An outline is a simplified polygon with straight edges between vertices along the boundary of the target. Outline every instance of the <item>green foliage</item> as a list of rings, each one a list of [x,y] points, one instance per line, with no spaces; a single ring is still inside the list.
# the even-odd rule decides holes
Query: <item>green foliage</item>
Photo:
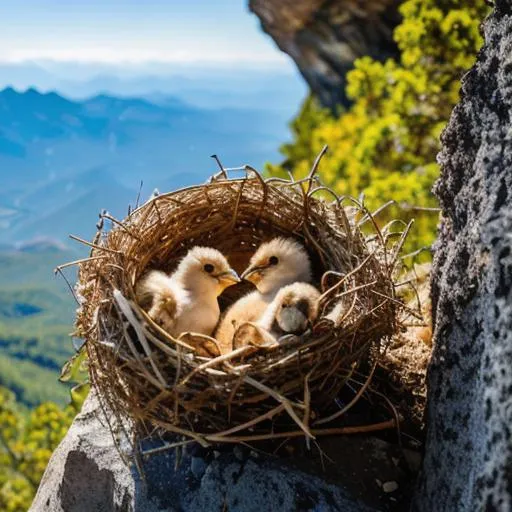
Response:
[[[83,403],[88,395],[90,388],[89,375],[88,370],[89,364],[87,352],[84,345],[80,350],[66,362],[62,369],[59,381],[77,384],[70,390],[71,404],[77,412],[81,409]]]
[[[83,345],[82,348],[68,360],[62,368],[59,380],[63,382],[79,383],[88,379],[88,363],[87,352]]]
[[[50,402],[42,404],[29,413],[19,404],[15,402],[14,394],[8,390],[0,387],[0,510],[8,512],[25,512],[29,507],[45,468],[52,453],[66,432],[75,414],[74,408],[69,407],[62,409],[54,403]]]
[[[331,120],[330,113],[326,110],[319,108],[315,99],[310,95],[305,100],[300,111],[295,119],[290,123],[290,127],[294,136],[294,141],[290,144],[286,144],[281,147],[281,152],[288,158],[283,166],[271,166],[272,174],[287,178],[287,171],[293,171],[293,175],[300,176],[306,175],[309,168],[311,155],[318,153],[316,146],[316,142],[311,135],[321,128],[323,125]]]
[[[35,407],[39,404],[50,399],[62,405],[69,401],[69,392],[66,386],[58,382],[58,372],[53,369],[47,369],[28,360],[22,360],[5,355],[0,356],[0,385],[5,386],[14,392],[17,400],[21,402],[28,407]]]
[[[272,174],[282,175],[290,170],[297,179],[306,175],[315,157],[326,143],[330,149],[319,167],[323,180],[340,194],[346,194],[357,197],[364,192],[365,203],[372,211],[392,198],[402,207],[389,209],[382,220],[387,222],[390,217],[416,218],[416,224],[409,241],[408,250],[430,245],[434,238],[438,214],[416,209],[436,207],[436,201],[430,190],[439,172],[435,157],[439,149],[439,137],[458,98],[461,76],[472,64],[482,41],[478,26],[488,10],[482,0],[469,0],[463,4],[455,0],[407,0],[401,5],[402,23],[395,30],[394,37],[402,54],[399,61],[389,60],[383,63],[364,57],[356,61],[353,70],[347,74],[347,93],[353,104],[347,111],[336,117],[331,116],[311,99],[307,100],[292,127],[295,141],[280,148],[286,159],[280,166],[269,165],[267,170]]]

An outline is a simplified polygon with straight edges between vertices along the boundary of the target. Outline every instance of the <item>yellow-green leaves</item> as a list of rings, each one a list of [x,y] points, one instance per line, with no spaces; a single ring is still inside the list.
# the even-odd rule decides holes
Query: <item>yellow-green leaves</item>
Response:
[[[68,382],[76,384],[70,391],[71,405],[78,413],[81,409],[82,405],[86,398],[90,389],[88,369],[88,361],[87,352],[84,345],[80,350],[66,362],[61,371],[61,375],[59,379],[62,382]]]
[[[374,209],[392,198],[405,209],[389,209],[381,220],[386,223],[390,216],[399,216],[405,220],[415,216],[417,220],[406,249],[413,250],[430,244],[434,239],[438,217],[437,213],[411,209],[411,207],[435,207],[437,202],[430,191],[439,171],[436,162],[440,135],[458,98],[461,76],[473,63],[482,41],[478,28],[488,9],[482,0],[469,0],[463,3],[455,0],[407,0],[401,5],[402,23],[395,30],[394,37],[401,52],[400,59],[380,63],[366,56],[355,61],[353,70],[348,73],[346,91],[353,104],[348,110],[335,117],[319,107],[310,97],[293,123],[294,142],[281,147],[286,159],[280,166],[268,166],[267,171],[284,176],[290,170],[297,179],[306,175],[314,159],[325,143],[329,145],[329,151],[322,161],[320,171],[323,180],[341,194],[347,194],[357,197],[363,191],[368,208]]]
[[[4,388],[0,388],[0,510],[11,512],[25,512],[29,507],[52,452],[65,434],[75,414],[74,410],[69,407],[63,410],[53,403],[47,402],[34,409],[30,414],[17,404],[12,393]]]
[[[90,389],[90,382],[83,382],[75,386],[70,390],[71,402],[72,407],[78,412],[81,410],[83,404],[89,393]]]

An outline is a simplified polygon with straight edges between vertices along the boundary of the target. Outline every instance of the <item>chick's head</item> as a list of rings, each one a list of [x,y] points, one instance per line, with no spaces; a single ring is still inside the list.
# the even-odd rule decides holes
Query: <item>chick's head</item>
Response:
[[[261,245],[250,260],[249,266],[244,272],[241,277],[253,283],[261,293],[266,294],[274,291],[285,285],[298,281],[309,282],[311,279],[311,266],[309,257],[303,246],[294,240],[287,238],[275,238]]]
[[[186,289],[200,293],[220,295],[224,289],[241,281],[239,276],[230,266],[225,256],[218,250],[208,247],[193,247],[182,260],[179,265],[176,274]]]
[[[306,283],[295,283],[281,289],[276,298],[278,305],[275,315],[275,320],[280,329],[286,333],[293,333],[298,334],[304,332],[313,322],[316,318],[318,311],[318,301],[320,294],[316,288]]]

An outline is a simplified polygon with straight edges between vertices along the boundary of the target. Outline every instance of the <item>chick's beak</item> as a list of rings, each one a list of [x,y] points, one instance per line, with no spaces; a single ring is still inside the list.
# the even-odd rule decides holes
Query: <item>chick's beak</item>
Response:
[[[244,280],[254,283],[252,284],[256,284],[262,279],[261,270],[259,267],[253,268],[254,267],[249,267],[243,272],[241,276],[240,276],[242,280]]]
[[[219,281],[227,286],[230,286],[240,282],[241,280],[237,273],[232,269],[229,269],[228,271],[218,274],[217,277]]]

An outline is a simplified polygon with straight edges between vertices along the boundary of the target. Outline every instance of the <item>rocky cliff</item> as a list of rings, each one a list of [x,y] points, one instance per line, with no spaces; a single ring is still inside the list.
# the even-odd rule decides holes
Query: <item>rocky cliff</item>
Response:
[[[392,35],[393,29],[401,21],[397,9],[402,0],[376,0],[369,2],[358,0],[249,0],[249,7],[260,19],[262,27],[274,40],[280,49],[290,55],[297,65],[304,78],[323,105],[332,108],[348,102],[345,93],[345,75],[356,58],[366,55],[382,60],[396,55],[397,51]]]
[[[427,420],[428,432],[423,471],[416,502],[418,510],[439,511],[512,510],[512,252],[512,4],[506,0],[498,0],[493,14],[484,25],[486,43],[475,66],[463,79],[462,96],[442,137],[443,148],[439,158],[443,172],[434,190],[442,206],[443,217],[435,254],[432,283],[435,323],[435,348],[428,378],[429,395]]]

